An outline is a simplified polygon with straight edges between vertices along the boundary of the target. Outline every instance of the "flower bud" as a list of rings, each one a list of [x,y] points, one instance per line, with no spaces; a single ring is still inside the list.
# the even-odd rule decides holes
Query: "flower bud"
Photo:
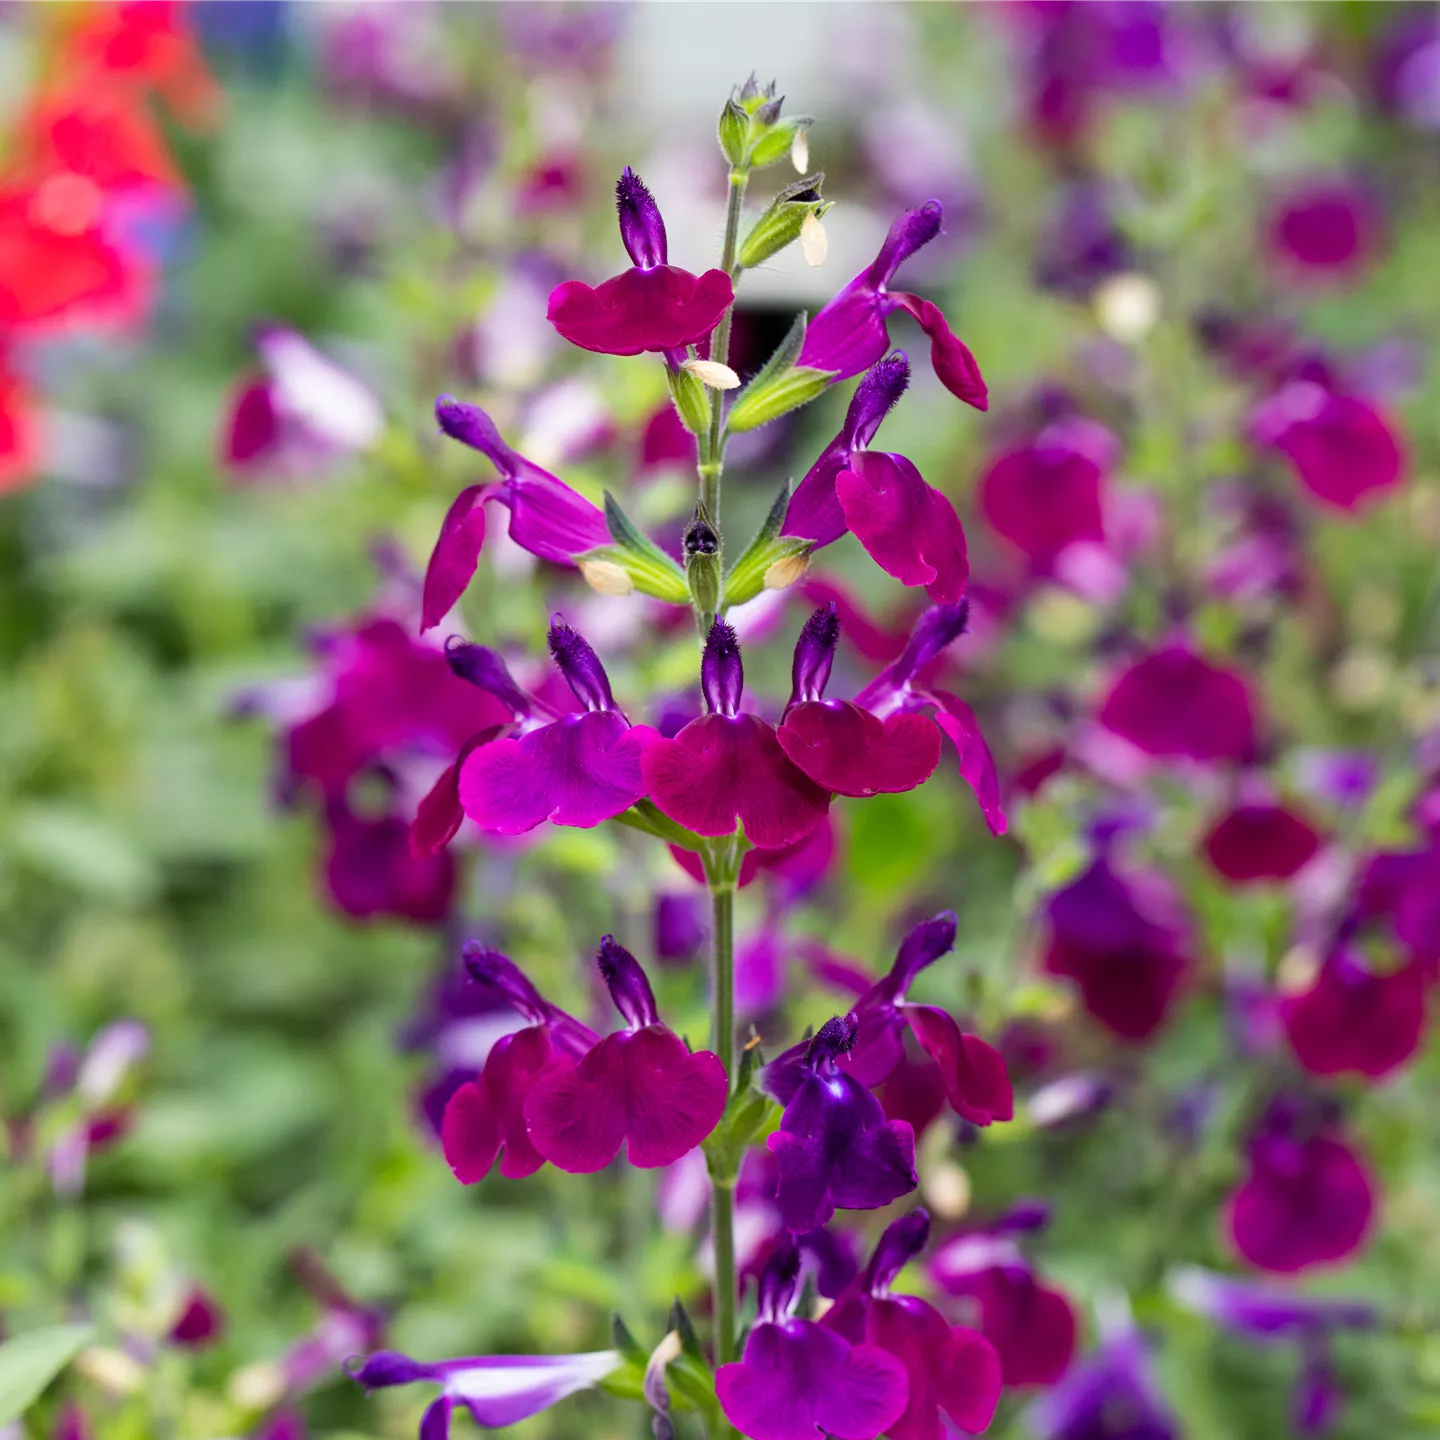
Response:
[[[802,255],[808,265],[813,269],[822,266],[828,256],[828,237],[816,212],[812,210],[803,220],[800,232],[800,243]]]
[[[692,434],[704,434],[708,428],[711,414],[710,403],[702,381],[689,367],[688,362],[683,367],[673,369],[667,364],[665,371],[670,397],[685,428]]]
[[[741,166],[745,160],[750,126],[749,116],[734,99],[729,99],[722,111],[717,128],[720,147],[725,157],[732,167]]]
[[[739,388],[740,380],[736,372],[727,365],[714,361],[699,359],[689,359],[682,363],[681,370],[689,373],[699,380],[705,386],[712,389],[727,390]]]
[[[830,207],[823,202],[822,190],[824,178],[823,172],[818,172],[780,190],[766,211],[758,218],[741,243],[737,259],[741,268],[755,268],[798,239],[807,216],[823,217]]]
[[[702,614],[711,615],[718,611],[721,585],[721,542],[719,536],[710,524],[703,506],[697,506],[694,517],[684,533],[683,546],[687,582],[693,603]]]

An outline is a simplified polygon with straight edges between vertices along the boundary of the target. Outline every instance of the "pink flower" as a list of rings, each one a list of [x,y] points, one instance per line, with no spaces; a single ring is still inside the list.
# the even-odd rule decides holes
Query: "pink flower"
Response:
[[[1275,802],[1239,803],[1218,819],[1202,840],[1205,856],[1215,870],[1234,885],[1246,885],[1266,881],[1284,881],[1296,875],[1319,851],[1322,837],[1300,813]]]
[[[1292,188],[1275,204],[1265,222],[1264,243],[1273,265],[1285,276],[1301,281],[1351,279],[1372,259],[1380,243],[1381,220],[1369,191],[1345,179],[1310,179]]]

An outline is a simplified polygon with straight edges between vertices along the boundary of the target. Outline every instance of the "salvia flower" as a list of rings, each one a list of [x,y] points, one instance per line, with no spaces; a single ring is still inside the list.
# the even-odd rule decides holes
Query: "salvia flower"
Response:
[[[716,1374],[716,1393],[724,1414],[741,1433],[753,1440],[816,1440],[821,1433],[842,1440],[870,1440],[892,1429],[907,1409],[908,1376],[902,1363],[885,1350],[866,1342],[853,1343],[834,1330],[790,1314],[800,1270],[800,1253],[792,1243],[777,1248],[761,1277],[758,1320],[748,1334],[743,1359],[720,1367]]]
[[[1052,894],[1046,907],[1049,935],[1043,966],[1049,974],[1075,981],[1089,1015],[1119,1038],[1137,1042],[1147,1040],[1165,1022],[1189,966],[1190,926],[1166,880],[1150,871],[1121,873],[1102,855],[1071,884]]]
[[[965,631],[969,615],[968,601],[955,605],[935,605],[920,615],[901,654],[855,697],[855,706],[884,722],[893,715],[931,712],[934,723],[956,748],[959,773],[975,793],[981,812],[992,834],[1003,835],[1007,827],[995,764],[973,711],[960,697],[927,682],[933,663]]]
[[[904,1036],[907,1028],[938,1071],[947,1101],[962,1118],[981,1126],[1013,1117],[1013,1093],[1004,1059],[999,1052],[975,1035],[962,1034],[956,1019],[937,1007],[906,1002],[906,992],[919,973],[954,947],[957,920],[947,911],[915,926],[901,943],[891,972],[862,995],[853,1010],[859,1024],[855,1046],[841,1061],[843,1068],[867,1086],[878,1086],[890,1079],[905,1061]]]
[[[1345,178],[1319,177],[1294,185],[1276,202],[1265,222],[1264,242],[1272,264],[1282,277],[1302,283],[1354,279],[1373,257],[1380,243],[1381,222],[1373,198],[1365,188]]]
[[[781,534],[811,540],[816,548],[829,545],[851,530],[881,569],[908,586],[924,586],[932,601],[955,604],[963,596],[970,573],[965,532],[949,498],[928,484],[907,457],[867,449],[880,424],[909,384],[909,363],[904,351],[896,351],[871,367],[852,398],[843,427],[807,473],[791,499]]]
[[[1373,1224],[1376,1201],[1374,1185],[1362,1161],[1341,1136],[1329,1105],[1280,1097],[1272,1101],[1251,1134],[1248,1144],[1249,1171],[1230,1199],[1225,1220],[1238,1254],[1257,1268],[1285,1275],[1350,1257],[1364,1242]]]
[[[743,665],[734,628],[717,618],[708,633],[702,663],[702,686],[708,713],[689,722],[671,739],[643,726],[642,774],[644,790],[666,816],[702,836],[731,835],[739,822],[751,844],[765,848],[786,846],[803,839],[821,824],[828,810],[830,795],[791,762],[777,739],[775,727],[754,714],[739,710],[743,689]]]
[[[942,1440],[948,1432],[941,1412],[963,1432],[980,1433],[990,1424],[1002,1387],[1000,1359],[992,1344],[974,1329],[951,1324],[928,1302],[916,1296],[892,1294],[890,1287],[902,1268],[925,1250],[931,1225],[926,1211],[918,1209],[892,1223],[883,1234],[864,1271],[827,1312],[821,1323],[854,1343],[868,1343],[894,1356],[904,1365],[908,1379],[908,1402],[904,1414],[888,1428],[891,1440]]]
[[[649,983],[635,959],[608,935],[601,941],[598,964],[613,1001],[628,1027],[601,1039],[577,1059],[565,1055],[540,1078],[523,1107],[534,1147],[559,1168],[573,1173],[591,1173],[605,1167],[627,1143],[629,1162],[640,1169],[670,1165],[705,1139],[719,1122],[727,1100],[728,1082],[723,1064],[712,1051],[690,1052],[683,1041],[661,1023]]]
[[[515,736],[499,738],[473,748],[459,769],[457,791],[462,810],[483,829],[513,835],[529,831],[545,821],[589,829],[625,810],[646,794],[647,785],[641,774],[641,743],[628,720],[614,703],[606,673],[591,647],[577,632],[558,619],[552,625],[548,637],[552,657],[582,709]]]
[[[734,299],[731,278],[722,270],[712,269],[699,276],[669,264],[665,226],[654,199],[639,177],[627,167],[616,184],[620,235],[632,262],[631,268],[593,288],[579,281],[566,281],[550,292],[547,317],[561,336],[585,350],[618,355],[673,351],[705,340]]]
[[[1215,664],[1184,641],[1175,640],[1142,657],[1119,676],[1099,709],[1099,724],[1153,759],[1188,760],[1199,763],[1244,762],[1252,758],[1256,742],[1256,705],[1245,676]]]
[[[1321,836],[1304,815],[1295,809],[1267,798],[1243,799],[1216,821],[1202,840],[1204,854],[1215,871],[1236,886],[1267,881],[1283,881],[1292,878],[1314,858],[1321,848]]]
[[[446,514],[426,571],[422,604],[422,631],[438,624],[457,602],[474,575],[486,533],[485,505],[492,500],[510,510],[509,536],[517,545],[547,562],[572,566],[579,554],[610,544],[611,537],[601,509],[558,479],[511,448],[501,437],[491,418],[481,409],[442,395],[436,402],[436,418],[444,434],[486,455],[501,477],[490,483],[469,485],[459,493]]]
[[[509,1178],[521,1178],[537,1171],[547,1158],[532,1143],[524,1107],[537,1082],[565,1058],[582,1058],[599,1040],[594,1032],[543,998],[528,979],[505,955],[469,941],[464,948],[465,965],[474,981],[506,1000],[529,1024],[499,1038],[489,1052],[480,1076],[457,1087],[446,1105],[440,1135],[445,1157],[461,1184],[472,1184],[486,1176],[503,1150],[500,1173]]]
[[[766,1142],[781,1168],[776,1201],[786,1228],[798,1234],[826,1225],[837,1208],[874,1210],[915,1189],[914,1133],[908,1122],[887,1120],[879,1101],[861,1082],[841,1068],[838,1061],[854,1047],[859,1023],[853,1014],[828,1020],[808,1043],[802,1056],[786,1055],[766,1069],[766,1086],[785,1107],[780,1127]]]
[[[324,860],[323,879],[326,892],[339,910],[355,919],[396,918],[420,924],[438,924],[448,915],[455,884],[454,860],[449,854],[417,852],[412,843],[412,826],[391,808],[379,815],[358,814],[342,795],[327,800],[324,813],[328,842]],[[393,785],[381,774],[382,784],[392,791],[388,802],[394,806]]]
[[[931,341],[931,362],[943,385],[959,398],[982,411],[988,408],[988,391],[973,355],[951,331],[939,307],[917,295],[887,288],[901,264],[940,233],[944,209],[936,199],[901,214],[892,225],[875,260],[811,319],[798,364],[836,372],[836,380],[855,376],[881,359],[889,345],[887,319],[899,308],[911,314]]]
[[[1034,1405],[1029,1415],[1036,1434],[1044,1440],[1179,1440],[1179,1424],[1157,1389],[1144,1343],[1138,1332],[1128,1326],[1088,1356]]]
[[[456,1406],[464,1406],[477,1426],[501,1429],[537,1414],[582,1389],[592,1387],[621,1366],[623,1357],[615,1351],[545,1356],[487,1356],[423,1363],[395,1351],[379,1351],[368,1356],[351,1374],[367,1390],[417,1383],[439,1383],[442,1393],[423,1413],[418,1440],[448,1440],[452,1415]]]

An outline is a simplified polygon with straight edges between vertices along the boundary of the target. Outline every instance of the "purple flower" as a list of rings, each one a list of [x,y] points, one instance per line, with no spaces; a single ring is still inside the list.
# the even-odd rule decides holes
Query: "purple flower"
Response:
[[[491,418],[481,409],[442,395],[436,402],[436,417],[444,434],[486,455],[501,475],[497,482],[467,486],[455,499],[445,517],[426,571],[422,608],[422,632],[438,624],[458,601],[474,574],[486,533],[485,504],[493,499],[510,510],[509,535],[515,543],[541,559],[555,564],[573,565],[578,555],[612,543],[602,510],[555,477],[515,452],[501,437]]]
[[[632,956],[607,935],[602,941],[597,961],[613,1001],[629,1027],[598,1041],[578,1059],[564,1055],[541,1076],[525,1102],[524,1114],[534,1148],[559,1168],[572,1173],[593,1173],[611,1162],[628,1141],[628,1161],[640,1169],[670,1165],[705,1139],[719,1122],[727,1101],[728,1083],[724,1066],[712,1051],[690,1052],[683,1041],[660,1022],[648,980]]]
[[[709,632],[702,662],[702,682],[708,713],[688,723],[671,739],[643,726],[643,788],[664,815],[702,836],[729,835],[740,824],[752,845],[770,849],[798,842],[818,827],[828,811],[830,797],[789,760],[777,739],[774,727],[754,714],[738,710],[743,690],[743,668],[735,630],[717,617]]]
[[[1044,1440],[1179,1440],[1179,1424],[1157,1391],[1144,1344],[1138,1332],[1127,1329],[1093,1352],[1035,1404],[1029,1414],[1036,1433]]]
[[[1314,178],[1293,187],[1277,201],[1267,218],[1264,240],[1273,264],[1283,274],[1301,282],[1354,279],[1374,255],[1380,240],[1380,218],[1373,198],[1365,188],[1343,179]]]
[[[932,600],[951,604],[961,599],[970,574],[964,530],[949,499],[926,482],[906,457],[866,449],[883,419],[908,386],[909,366],[904,351],[896,351],[869,370],[852,398],[843,427],[807,473],[791,499],[781,534],[811,540],[816,548],[825,547],[851,530],[880,567],[907,586],[924,586]]]
[[[855,1046],[859,1021],[852,1015],[827,1021],[810,1041],[799,1061],[767,1068],[766,1085],[786,1107],[779,1130],[765,1142],[779,1163],[780,1178],[776,1199],[784,1223],[794,1234],[816,1229],[830,1221],[836,1208],[877,1209],[915,1188],[914,1133],[908,1122],[887,1120],[880,1103],[860,1081],[839,1067],[839,1060]]]
[[[1239,802],[1215,822],[1202,841],[1205,856],[1216,871],[1234,885],[1246,885],[1268,880],[1281,881],[1292,878],[1319,852],[1322,837],[1301,813],[1266,798]]]
[[[864,1342],[853,1344],[835,1331],[790,1315],[801,1259],[793,1243],[776,1250],[760,1280],[759,1318],[748,1334],[743,1359],[720,1367],[716,1374],[716,1395],[727,1418],[749,1440],[816,1440],[820,1432],[843,1440],[874,1440],[883,1432],[890,1431],[906,1410],[908,1395],[907,1373],[899,1361],[878,1347]]]
[[[932,711],[935,724],[956,748],[959,773],[975,792],[991,834],[1004,835],[1007,826],[995,764],[971,707],[954,695],[922,681],[922,674],[965,630],[969,613],[968,601],[955,605],[935,605],[923,613],[916,622],[902,653],[856,696],[855,705],[883,722],[896,714]]]
[[[1373,1224],[1376,1199],[1373,1183],[1360,1159],[1338,1134],[1334,1119],[1321,1102],[1298,1102],[1279,1097],[1271,1102],[1248,1142],[1249,1172],[1230,1198],[1225,1219],[1238,1254],[1257,1268],[1285,1275],[1347,1258],[1362,1246]]]
[[[1256,704],[1246,677],[1210,662],[1187,643],[1175,640],[1146,655],[1119,676],[1098,711],[1100,725],[1155,759],[1190,760],[1203,764],[1224,761],[1244,762],[1253,758],[1256,741]]]
[[[448,915],[455,885],[454,857],[441,853],[416,853],[411,841],[411,825],[395,812],[371,816],[356,814],[345,799],[336,796],[327,803],[324,813],[329,842],[324,867],[324,883],[330,898],[341,911],[355,919],[396,918],[420,924],[438,924]]]
[[[554,289],[549,298],[548,319],[563,337],[583,349],[617,355],[672,351],[706,340],[734,299],[731,278],[722,270],[712,269],[699,276],[669,264],[665,228],[656,203],[640,179],[627,166],[616,185],[617,208],[622,239],[633,267],[593,288],[579,281],[566,281]]]
[[[176,1318],[172,1324],[169,1333],[170,1342],[186,1349],[201,1349],[218,1341],[225,1329],[225,1314],[219,1303],[209,1292],[195,1285],[188,1292]]]
[[[583,1057],[598,1040],[594,1032],[543,998],[523,973],[504,955],[469,941],[464,948],[465,965],[474,980],[509,1003],[530,1024],[495,1041],[480,1076],[457,1087],[446,1105],[441,1126],[441,1141],[447,1162],[461,1184],[473,1184],[486,1176],[503,1149],[501,1173],[508,1178],[521,1178],[537,1171],[546,1159],[531,1141],[525,1110],[526,1101],[540,1079],[564,1057]]]
[[[1115,221],[1113,199],[1102,182],[1079,178],[1062,186],[1044,223],[1035,258],[1034,272],[1037,285],[1084,300],[1103,279],[1135,268],[1132,248]]]
[[[664,893],[656,896],[653,914],[653,937],[655,957],[663,963],[682,963],[694,959],[699,953],[709,933],[707,915],[708,907],[703,899],[692,891],[680,893]]]
[[[1003,1388],[999,1355],[982,1334],[963,1326],[953,1326],[928,1302],[912,1295],[893,1296],[889,1288],[902,1268],[924,1250],[931,1229],[927,1211],[917,1210],[891,1223],[882,1236],[865,1270],[828,1311],[821,1323],[854,1343],[866,1342],[900,1359],[908,1376],[908,1404],[903,1416],[889,1427],[890,1440],[942,1440],[948,1433],[941,1411],[963,1432],[979,1433],[989,1426]]]
[[[876,259],[812,318],[798,364],[836,372],[836,381],[861,373],[881,359],[890,344],[886,320],[898,308],[913,316],[931,341],[931,363],[939,379],[954,395],[982,411],[988,408],[988,392],[973,355],[953,333],[938,306],[916,295],[887,289],[899,265],[939,234],[944,212],[939,201],[931,200],[898,216],[892,225]]]
[[[550,626],[549,643],[552,656],[583,710],[514,736],[474,747],[459,768],[457,794],[465,813],[483,829],[511,835],[527,832],[545,821],[588,829],[626,810],[645,795],[647,786],[641,775],[641,744],[624,714],[615,706],[605,671],[590,646],[573,629],[558,620]]]
[[[622,1357],[615,1351],[549,1356],[496,1356],[463,1358],[426,1364],[394,1351],[379,1351],[368,1356],[352,1375],[367,1390],[424,1382],[440,1384],[442,1394],[427,1408],[420,1423],[419,1440],[448,1440],[451,1418],[456,1404],[465,1407],[477,1426],[501,1429],[537,1414],[570,1395],[598,1383],[622,1365]]]

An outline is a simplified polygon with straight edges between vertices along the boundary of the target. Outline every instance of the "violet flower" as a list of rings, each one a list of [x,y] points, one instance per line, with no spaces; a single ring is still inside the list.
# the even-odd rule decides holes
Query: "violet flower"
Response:
[[[955,604],[963,596],[970,572],[964,530],[949,498],[927,483],[907,457],[866,449],[884,418],[909,385],[909,363],[904,351],[897,351],[872,366],[852,397],[841,431],[825,449],[792,495],[781,534],[810,540],[815,548],[827,546],[851,530],[878,565],[906,586],[924,586],[932,601]]]
[[[743,690],[743,665],[733,627],[717,617],[708,634],[702,661],[701,680],[708,713],[689,722],[671,739],[643,726],[642,788],[666,816],[701,836],[729,835],[741,824],[746,838],[757,847],[774,848],[798,842],[821,825],[831,797],[788,759],[771,724],[739,708]]]
[[[422,602],[422,632],[438,624],[458,601],[474,575],[486,533],[485,504],[492,501],[506,506],[510,513],[508,532],[513,542],[541,559],[558,565],[573,565],[580,554],[612,543],[602,510],[566,484],[509,447],[485,411],[443,394],[436,402],[436,418],[444,434],[486,455],[501,476],[496,482],[466,486],[448,509],[427,567]]]
[[[1335,1118],[1323,1102],[1273,1099],[1248,1140],[1249,1172],[1229,1199],[1225,1221],[1235,1248],[1246,1261],[1264,1271],[1287,1274],[1346,1259],[1362,1246],[1372,1227],[1376,1205],[1375,1187],[1362,1161],[1339,1134]]]
[[[1119,873],[1103,855],[1075,880],[1051,896],[1045,909],[1050,933],[1043,963],[1047,973],[1076,981],[1087,1013],[1115,1035],[1135,1043],[1147,1040],[1164,1024],[1189,965],[1190,925],[1165,879],[1154,872]]]
[[[593,288],[579,281],[566,281],[551,291],[547,314],[552,325],[566,339],[585,350],[616,355],[672,351],[705,341],[734,299],[731,278],[721,269],[709,269],[700,276],[668,264],[667,241],[663,220],[652,195],[628,166],[616,184],[616,201],[621,236],[633,267]]]
[[[628,1142],[628,1160],[639,1169],[667,1166],[702,1142],[719,1122],[729,1093],[725,1066],[712,1051],[690,1052],[683,1041],[661,1023],[649,983],[635,959],[608,935],[601,942],[597,963],[613,1000],[628,1028],[599,1040],[580,1057],[562,1056],[539,1077],[523,1107],[533,1147],[563,1171],[586,1174],[603,1169]]]
[[[1179,1423],[1157,1390],[1144,1343],[1138,1332],[1128,1328],[1091,1353],[1030,1409],[1030,1421],[1040,1440],[1180,1440]]]
[[[716,1373],[716,1394],[726,1418],[749,1440],[816,1440],[821,1433],[843,1440],[875,1440],[882,1432],[891,1432],[907,1408],[908,1382],[905,1367],[888,1352],[866,1342],[852,1343],[832,1329],[791,1315],[800,1267],[800,1252],[790,1243],[774,1252],[759,1282],[759,1315],[747,1338],[742,1360],[721,1366]]]
[[[943,1440],[949,1432],[941,1412],[964,1433],[981,1433],[992,1420],[1002,1389],[1000,1356],[981,1334],[965,1326],[953,1326],[928,1302],[916,1296],[891,1294],[890,1287],[903,1267],[923,1251],[930,1235],[929,1213],[920,1208],[888,1225],[862,1274],[839,1298],[820,1323],[854,1343],[868,1343],[894,1356],[904,1365],[908,1379],[908,1402],[904,1414],[888,1428],[890,1440]]]
[[[447,1103],[441,1125],[441,1140],[446,1160],[461,1184],[473,1184],[486,1176],[503,1150],[501,1175],[518,1179],[536,1172],[546,1160],[531,1140],[524,1105],[538,1081],[565,1057],[580,1058],[599,1041],[594,1032],[543,998],[522,972],[505,955],[469,941],[464,948],[464,961],[472,979],[507,1001],[528,1023],[526,1027],[500,1037],[491,1048],[480,1076],[457,1087]]]
[[[1248,427],[1250,438],[1258,447],[1281,454],[1305,488],[1324,506],[1351,513],[1401,483],[1407,462],[1403,438],[1397,424],[1367,399],[1340,388],[1322,370],[1307,370],[1284,384],[1251,411]]]
[[[368,1390],[424,1382],[440,1384],[442,1393],[425,1411],[420,1423],[419,1440],[449,1440],[451,1419],[456,1405],[464,1406],[477,1426],[501,1429],[537,1414],[578,1391],[596,1385],[623,1364],[622,1356],[615,1350],[566,1355],[470,1357],[430,1363],[420,1362],[393,1350],[369,1354],[351,1376]]]
[[[781,1173],[776,1198],[785,1227],[798,1234],[827,1224],[836,1209],[876,1209],[913,1190],[918,1182],[914,1164],[914,1133],[908,1122],[887,1120],[880,1103],[860,1081],[840,1068],[839,1061],[855,1046],[859,1021],[852,1015],[827,1021],[809,1042],[802,1057],[766,1068],[765,1085],[785,1107],[779,1130],[766,1139],[767,1148],[776,1156]]]
[[[1281,275],[1302,283],[1354,279],[1374,256],[1381,241],[1381,221],[1373,198],[1365,188],[1345,179],[1313,178],[1294,186],[1275,203],[1266,219],[1263,242],[1273,266]]]
[[[981,812],[992,834],[1004,835],[1007,825],[994,761],[972,709],[955,695],[928,683],[926,679],[933,662],[965,631],[969,614],[968,601],[955,605],[936,605],[920,615],[900,656],[877,675],[855,698],[855,706],[884,722],[894,715],[931,711],[934,722],[955,747],[959,773],[975,793]]]
[[[457,793],[461,808],[483,829],[511,835],[522,834],[546,821],[582,828],[592,827],[624,811],[645,795],[647,786],[641,775],[641,742],[614,701],[605,671],[592,649],[579,634],[557,618],[548,636],[551,655],[582,709],[514,737],[499,738],[472,748],[458,770]]]
[[[1256,702],[1245,676],[1212,663],[1187,643],[1176,639],[1144,656],[1119,676],[1101,705],[1098,716],[1100,725],[1152,758],[1210,763],[1225,761],[1245,762],[1253,758],[1256,742]]]
[[[959,1116],[981,1127],[1013,1118],[1013,1092],[1003,1057],[979,1037],[962,1033],[954,1017],[936,1007],[905,1002],[905,994],[919,972],[953,949],[956,932],[955,915],[947,911],[915,926],[902,941],[889,974],[863,993],[853,1009],[859,1026],[854,1046],[839,1062],[842,1068],[868,1088],[886,1083],[905,1062],[904,1036],[907,1028],[938,1071],[946,1098]]]
[[[987,388],[974,357],[950,329],[939,307],[917,295],[887,289],[901,264],[940,233],[944,210],[939,201],[931,200],[896,217],[875,260],[811,319],[797,364],[835,372],[835,380],[844,380],[879,362],[889,345],[887,319],[897,308],[907,311],[919,324],[931,342],[931,363],[939,379],[955,396],[983,411],[988,408]]]
[[[1352,1073],[1374,1080],[1385,1078],[1414,1056],[1425,1032],[1427,1001],[1433,978],[1430,966],[1414,959],[1389,972],[1377,971],[1359,948],[1343,942],[1328,954],[1305,989],[1280,996],[1278,1014],[1293,1054],[1308,1074],[1324,1077]]]
[[[1202,840],[1204,855],[1216,872],[1236,886],[1291,879],[1321,850],[1321,835],[1301,813],[1283,804],[1262,798],[1239,802],[1216,821]]]
[[[411,825],[394,812],[371,816],[357,814],[342,796],[327,801],[324,814],[328,838],[323,874],[325,890],[339,910],[357,920],[396,918],[424,925],[438,924],[448,915],[456,881],[453,856],[439,853],[417,853],[413,846]]]

